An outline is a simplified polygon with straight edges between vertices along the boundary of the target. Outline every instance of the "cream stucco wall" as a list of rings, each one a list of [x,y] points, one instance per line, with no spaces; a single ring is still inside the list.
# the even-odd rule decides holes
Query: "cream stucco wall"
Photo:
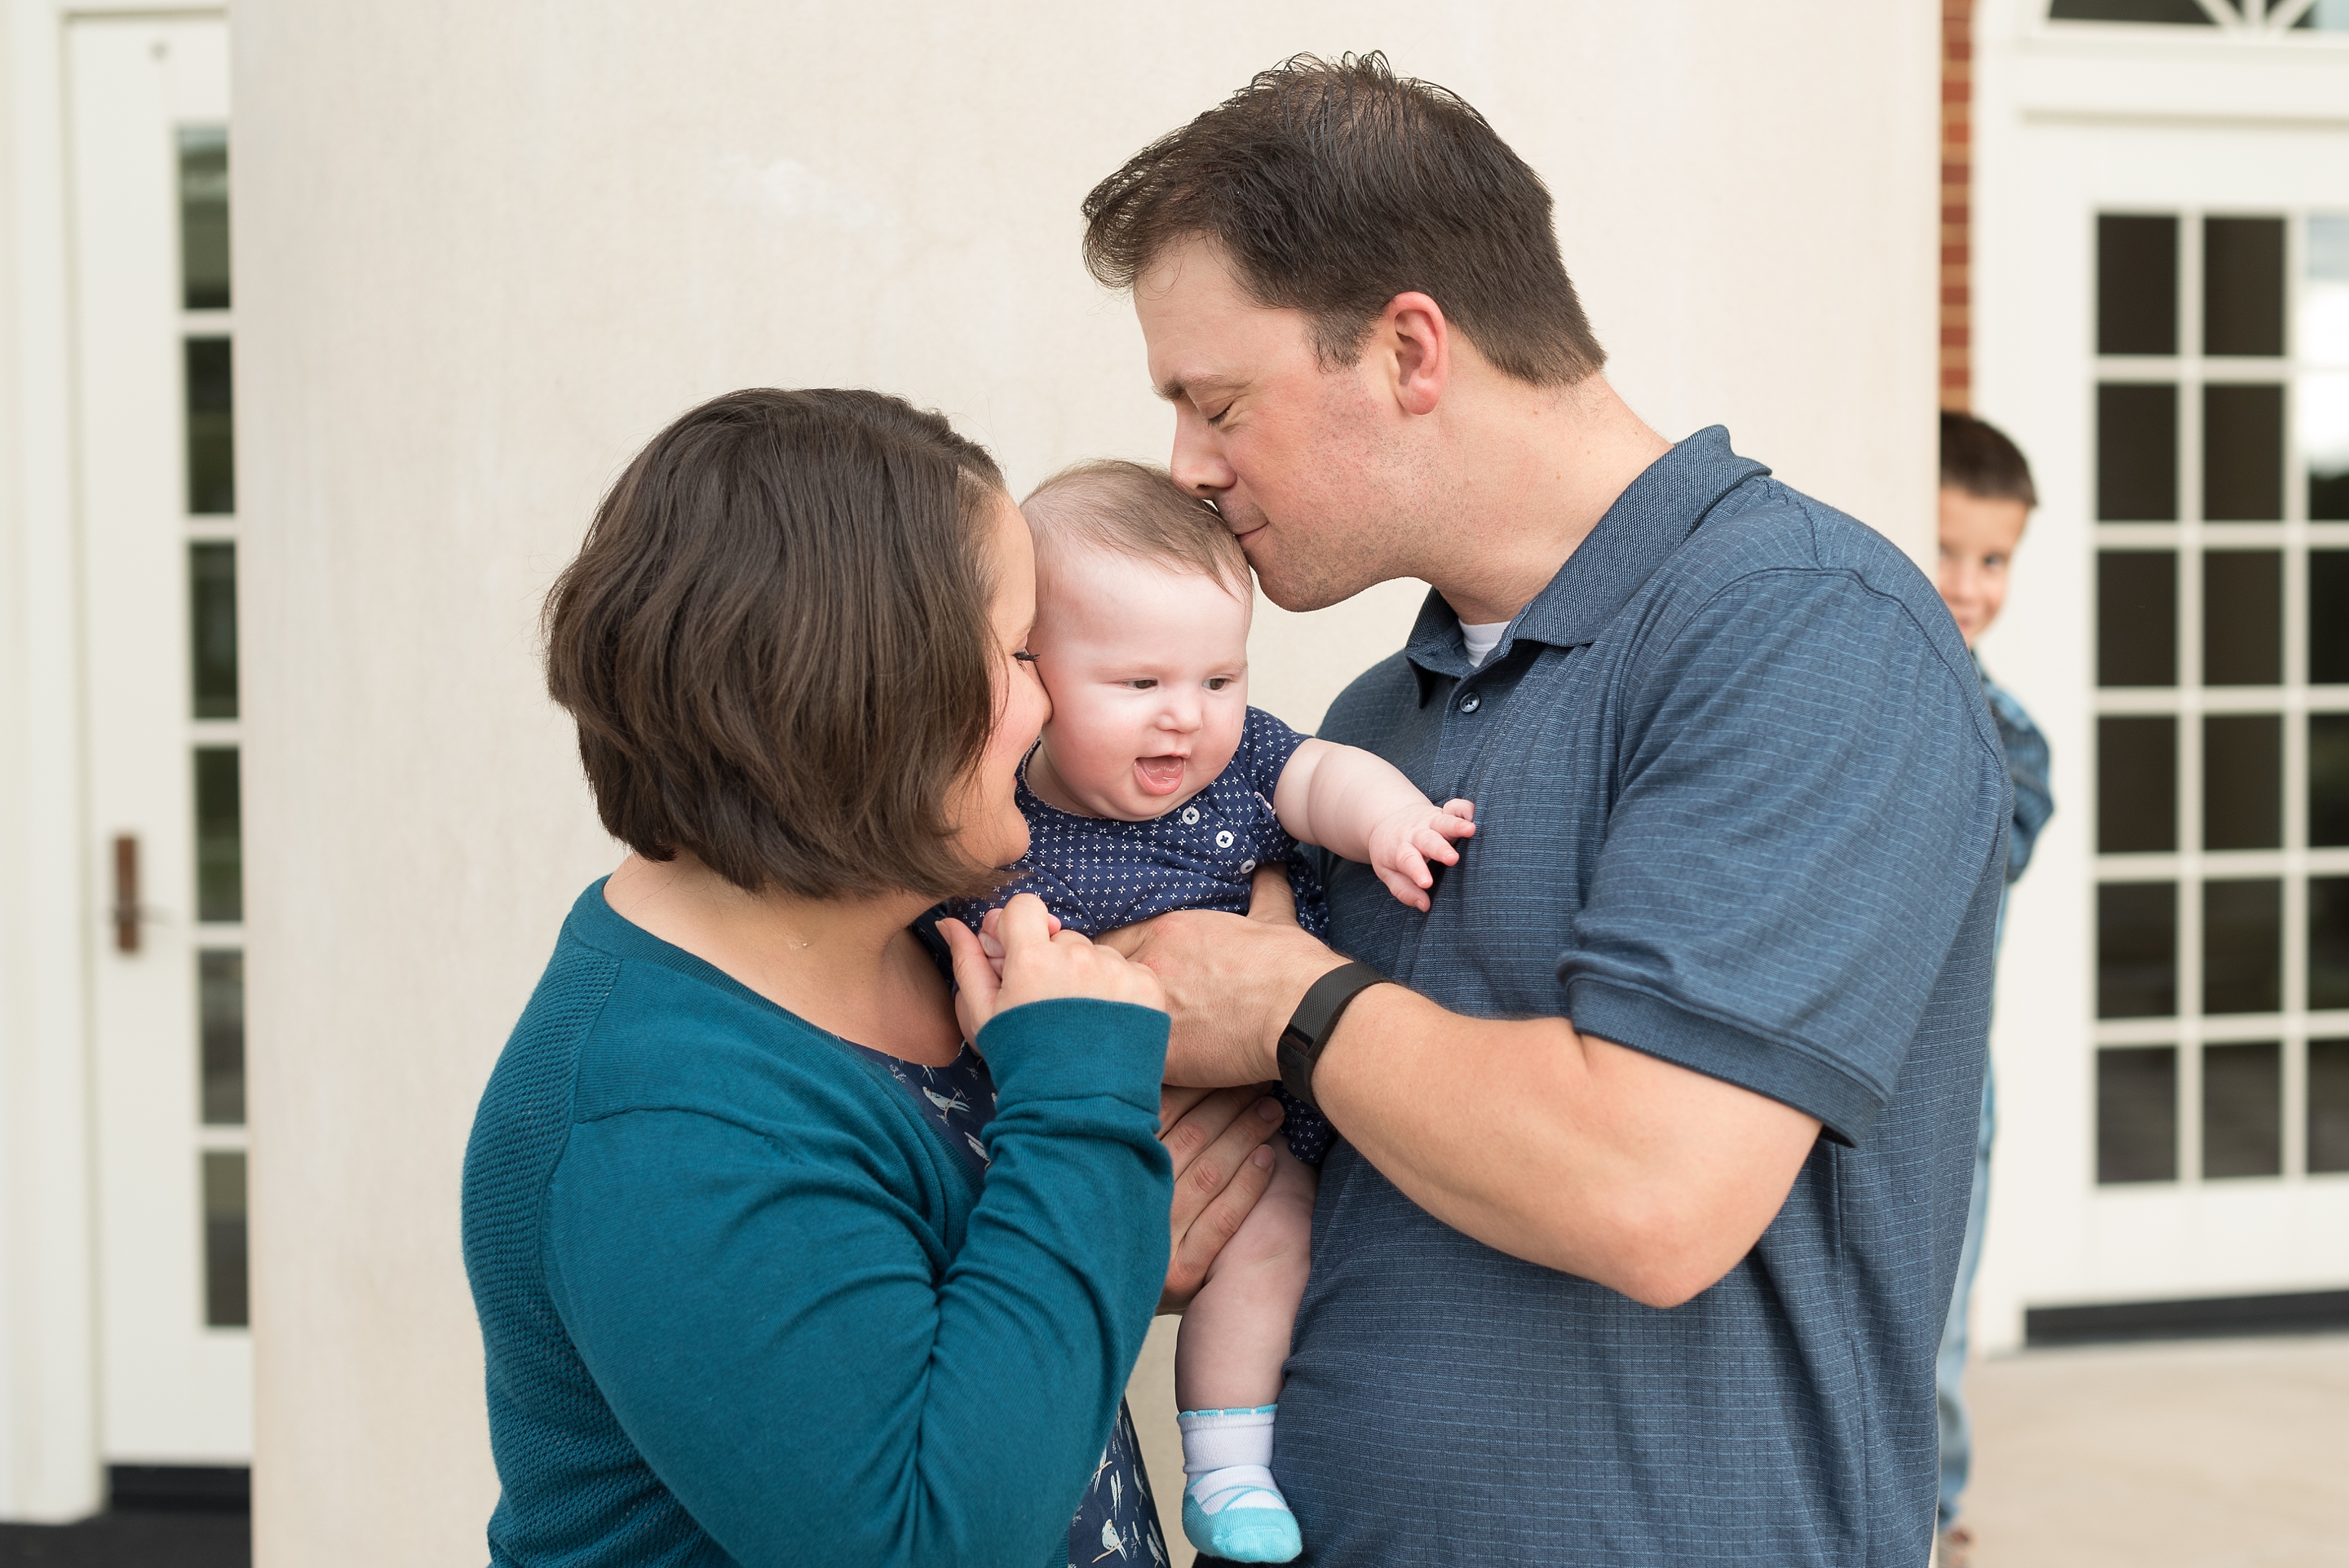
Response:
[[[88,954],[96,922],[78,920],[86,872],[74,607],[78,585],[69,436],[63,26],[53,0],[13,0],[0,10],[0,1519],[72,1519],[98,1504],[90,1099],[86,1043]]]
[[[1164,458],[1168,419],[1147,392],[1130,310],[1089,283],[1075,257],[1078,199],[1123,156],[1293,50],[1385,47],[1401,67],[1463,91],[1553,184],[1566,253],[1630,403],[1671,437],[1717,420],[1790,480],[1921,547],[1933,490],[1936,9],[1920,0],[1770,5],[1363,3],[1174,9],[1039,3],[1015,8],[779,3],[567,7],[248,0],[234,10],[240,435],[243,496],[257,1395],[256,1544],[262,1565],[477,1563],[495,1484],[486,1451],[477,1340],[456,1243],[460,1158],[477,1092],[578,888],[613,862],[534,670],[533,614],[598,494],[635,447],[689,402],[745,383],[877,385],[939,407],[999,454],[1016,484],[1086,454]],[[1395,645],[1417,595],[1400,584],[1307,623],[1268,615],[1257,641],[1258,700],[1309,725],[1344,678]]]

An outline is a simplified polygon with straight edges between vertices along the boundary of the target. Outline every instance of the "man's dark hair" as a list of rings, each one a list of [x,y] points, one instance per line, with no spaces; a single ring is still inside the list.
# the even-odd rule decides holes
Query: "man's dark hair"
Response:
[[[577,720],[581,758],[605,827],[640,854],[662,861],[688,850],[737,886],[820,898],[905,891],[936,897],[984,888],[988,875],[956,850],[957,796],[994,723],[997,654],[986,540],[1004,484],[993,459],[933,412],[869,391],[747,389],[716,398],[678,418],[633,460],[601,503],[581,552],[555,583],[543,611],[549,692]]]
[[[1597,372],[1605,362],[1560,259],[1548,190],[1474,108],[1445,88],[1393,75],[1382,53],[1326,60],[1306,54],[1260,74],[1231,98],[1142,150],[1085,198],[1084,260],[1096,280],[1126,290],[1171,243],[1205,236],[1225,252],[1247,294],[1262,306],[1302,310],[1312,321],[1323,366],[1354,363],[1371,325],[1399,293],[1425,292],[1494,366],[1534,385],[1571,385]]]
[[[2026,509],[2035,508],[2039,501],[2027,460],[2013,442],[1995,427],[1969,414],[1945,409],[1940,412],[1940,485],[1981,499],[2020,501]]]

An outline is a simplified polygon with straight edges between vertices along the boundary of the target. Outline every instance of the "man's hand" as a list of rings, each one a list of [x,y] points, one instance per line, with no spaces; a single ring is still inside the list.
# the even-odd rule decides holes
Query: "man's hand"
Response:
[[[1166,1069],[1168,1083],[1216,1088],[1262,1083],[1279,1078],[1276,1048],[1280,1032],[1312,982],[1343,964],[1343,958],[1298,927],[1285,868],[1275,863],[1257,871],[1248,916],[1202,911],[1177,911],[1102,936],[1102,944],[1115,948],[1159,977],[1174,1023]]]
[[[1269,1186],[1276,1161],[1267,1143],[1284,1119],[1279,1103],[1254,1088],[1214,1089],[1169,1087],[1162,1090],[1161,1140],[1166,1145],[1174,1168],[1174,1196],[1170,1215],[1171,1244],[1168,1272],[1158,1312],[1181,1314],[1206,1279],[1207,1268]]]
[[[1402,903],[1424,913],[1430,909],[1433,874],[1429,862],[1450,866],[1461,858],[1453,841],[1475,834],[1474,802],[1456,799],[1438,806],[1419,799],[1388,813],[1371,825],[1368,837],[1369,864],[1387,889]]]

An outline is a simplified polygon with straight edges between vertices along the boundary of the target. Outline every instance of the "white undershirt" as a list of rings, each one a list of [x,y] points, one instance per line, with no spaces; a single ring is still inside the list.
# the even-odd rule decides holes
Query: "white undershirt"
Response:
[[[1510,623],[1505,621],[1497,623],[1473,624],[1463,623],[1461,628],[1472,666],[1479,666],[1495,647]]]

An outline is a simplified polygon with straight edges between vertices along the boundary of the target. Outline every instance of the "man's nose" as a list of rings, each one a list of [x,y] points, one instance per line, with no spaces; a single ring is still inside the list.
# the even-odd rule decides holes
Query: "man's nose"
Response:
[[[1185,405],[1176,409],[1176,427],[1169,467],[1174,480],[1185,493],[1213,500],[1232,487],[1237,477],[1222,455],[1220,438],[1195,409]]]

